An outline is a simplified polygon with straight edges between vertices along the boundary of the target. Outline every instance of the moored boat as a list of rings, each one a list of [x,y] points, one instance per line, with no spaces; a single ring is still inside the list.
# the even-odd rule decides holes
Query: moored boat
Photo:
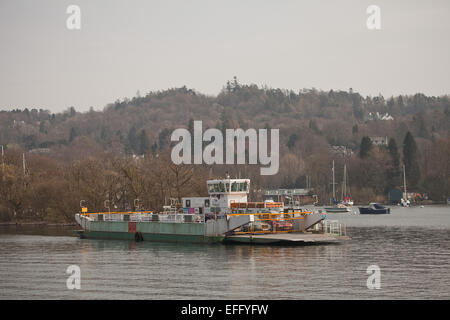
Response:
[[[359,207],[359,210],[360,214],[390,214],[390,208],[388,208],[380,204],[376,203],[370,203],[369,206],[365,207]]]
[[[344,165],[344,169],[342,195],[343,200],[339,201],[336,200],[335,184],[335,172],[334,161],[333,159],[332,166],[332,174],[333,180],[332,184],[333,188],[333,200],[332,198],[334,205],[331,207],[326,207],[325,209],[327,213],[347,213],[352,212],[353,201],[352,201],[350,197],[347,196],[346,183],[347,180],[346,165]]]
[[[347,213],[352,211],[351,208],[343,204],[338,204],[338,205],[331,207],[326,207],[325,209],[327,213]]]

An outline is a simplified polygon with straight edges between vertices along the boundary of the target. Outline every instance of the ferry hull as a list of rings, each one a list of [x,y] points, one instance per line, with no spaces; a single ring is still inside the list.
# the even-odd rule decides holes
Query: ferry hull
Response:
[[[280,234],[269,234],[247,235],[238,235],[226,237],[224,240],[224,244],[236,244],[259,245],[280,245],[301,246],[321,244],[327,244],[338,243],[342,241],[349,240],[350,238],[346,236],[341,236],[330,234],[297,233],[282,233]]]
[[[138,240],[141,241],[162,242],[179,243],[221,243],[225,237],[221,236],[215,236],[193,235],[162,234],[146,233],[138,233],[143,237]],[[90,231],[82,230],[78,230],[77,233],[82,239],[97,239],[120,240],[125,240],[136,241],[136,234],[132,233],[124,232]]]
[[[207,223],[183,223],[161,222],[107,221],[96,221],[84,216],[78,214],[75,216],[77,223],[83,228],[77,232],[80,238],[103,239],[131,240],[138,241],[172,242],[187,243],[218,243],[222,242],[227,232],[249,222],[250,217],[246,216],[234,217],[230,219],[212,220],[208,220]]]

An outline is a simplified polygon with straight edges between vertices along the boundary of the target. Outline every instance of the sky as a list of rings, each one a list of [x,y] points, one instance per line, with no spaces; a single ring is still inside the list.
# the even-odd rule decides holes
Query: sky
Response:
[[[41,108],[59,112],[73,106],[79,111],[87,111],[91,106],[98,111],[116,100],[141,94],[185,85],[205,94],[217,95],[228,80],[236,76],[241,83],[295,90],[314,88],[321,90],[353,90],[364,95],[392,95],[422,93],[429,95],[450,94],[450,1],[446,0],[320,0],[293,1],[288,0],[93,0],[0,0],[0,111],[18,108]],[[70,16],[66,11],[69,5],[78,5],[81,11],[80,30],[68,30],[66,23]],[[381,29],[372,31],[365,23],[370,15],[366,11],[369,5],[377,5],[380,9]]]

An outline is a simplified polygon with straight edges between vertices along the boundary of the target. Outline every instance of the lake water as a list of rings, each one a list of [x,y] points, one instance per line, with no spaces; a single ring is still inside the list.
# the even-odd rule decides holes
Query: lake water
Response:
[[[197,245],[142,242],[138,243],[118,240],[101,240],[77,239],[68,228],[45,227],[0,227],[0,299],[450,299],[450,206],[428,206],[424,208],[393,208],[390,215],[328,214],[328,219],[338,219],[347,224],[347,233],[353,239],[340,245],[322,245],[295,247],[284,247],[232,245]],[[81,270],[81,290],[68,290],[66,284],[67,277],[66,270],[69,265],[78,265]],[[369,276],[366,271],[369,265],[379,265],[381,272],[381,289],[368,290],[366,283]]]

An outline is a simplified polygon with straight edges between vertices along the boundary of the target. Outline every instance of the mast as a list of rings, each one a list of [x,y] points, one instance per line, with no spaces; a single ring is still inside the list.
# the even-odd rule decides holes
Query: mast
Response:
[[[405,166],[403,163],[403,171],[404,187],[404,193],[405,201],[407,197],[406,182],[406,177],[405,170]]]
[[[26,166],[25,155],[23,152],[23,174],[25,177],[26,173]]]
[[[5,167],[4,156],[4,148],[2,144],[1,148],[2,160],[2,176],[4,180]]]
[[[333,159],[332,166],[333,182],[332,181],[333,187],[333,203],[335,200],[335,172],[334,161]]]
[[[342,199],[343,201],[346,196],[346,164],[344,164],[344,169],[343,184]]]

